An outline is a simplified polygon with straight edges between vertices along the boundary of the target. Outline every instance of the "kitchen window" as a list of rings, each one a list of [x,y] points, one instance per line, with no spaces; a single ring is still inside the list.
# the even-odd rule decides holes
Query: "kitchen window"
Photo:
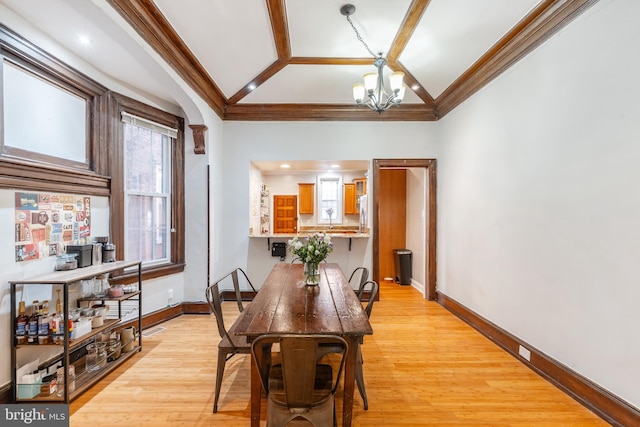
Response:
[[[342,211],[339,206],[342,206],[341,178],[337,176],[320,176],[318,179],[318,207],[319,205],[318,220],[318,224],[335,224],[342,223]]]

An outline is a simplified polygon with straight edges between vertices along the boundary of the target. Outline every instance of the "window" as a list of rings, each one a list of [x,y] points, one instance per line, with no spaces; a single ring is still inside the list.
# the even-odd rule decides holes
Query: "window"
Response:
[[[113,115],[118,117],[116,141],[111,157],[112,183],[111,212],[111,234],[118,259],[139,260],[143,261],[143,278],[147,279],[183,271],[184,267],[184,152],[183,119],[148,106],[119,94],[113,93],[114,104]],[[133,278],[133,272],[127,272],[118,280]]]
[[[339,208],[342,204],[341,179],[336,176],[325,176],[318,178],[318,205],[319,209],[318,216],[318,223],[327,224],[334,224],[342,222],[342,209]]]
[[[170,258],[170,250],[171,232],[169,223],[171,201],[171,145],[177,134],[176,130],[140,118],[123,112],[122,117],[124,129],[124,151],[125,240],[125,251],[128,257],[143,261],[143,266],[166,263]]]
[[[107,168],[109,149],[106,134],[108,126],[108,89],[68,66],[0,24],[0,167],[2,171],[0,178],[0,188],[4,188],[101,196],[110,196],[110,172]]]

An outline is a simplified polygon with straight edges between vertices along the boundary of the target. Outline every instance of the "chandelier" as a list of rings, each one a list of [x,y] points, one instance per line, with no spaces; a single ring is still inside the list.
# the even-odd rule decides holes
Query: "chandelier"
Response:
[[[377,69],[377,73],[372,72],[363,75],[364,83],[357,83],[353,85],[353,95],[354,99],[358,105],[364,105],[380,113],[386,110],[392,106],[398,106],[401,102],[404,96],[405,88],[403,81],[404,73],[399,71],[394,72],[389,75],[389,84],[393,93],[389,94],[385,91],[384,84],[383,69],[387,62],[380,52],[378,55],[373,53],[360,34],[349,17],[355,13],[355,6],[351,4],[346,4],[341,7],[340,12],[347,20],[353,29],[358,39],[372,56],[375,58],[373,64]]]

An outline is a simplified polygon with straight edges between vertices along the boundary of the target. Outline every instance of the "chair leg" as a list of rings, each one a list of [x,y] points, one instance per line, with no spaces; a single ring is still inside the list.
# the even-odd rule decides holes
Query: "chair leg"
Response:
[[[365,410],[368,410],[368,402],[366,394],[364,381],[363,374],[363,360],[361,350],[358,345],[358,353],[357,357],[358,357],[356,369],[356,383],[360,394],[363,400]]]
[[[217,413],[217,408],[219,396],[225,368],[226,360],[226,354],[219,351],[218,354],[218,358],[216,378],[215,392],[213,409],[213,413]]]

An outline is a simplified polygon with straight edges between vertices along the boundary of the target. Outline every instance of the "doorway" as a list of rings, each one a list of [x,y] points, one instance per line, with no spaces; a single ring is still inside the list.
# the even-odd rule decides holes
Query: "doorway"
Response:
[[[394,202],[388,199],[388,191],[380,191],[385,188],[383,181],[386,175],[393,177],[395,174],[385,174],[382,170],[391,169],[400,169],[421,168],[425,169],[426,181],[425,189],[426,195],[426,211],[424,228],[426,236],[424,255],[425,276],[425,298],[429,300],[436,300],[436,212],[437,208],[436,199],[436,159],[373,159],[373,216],[373,261],[372,265],[373,277],[381,281],[382,266],[380,262],[382,250],[386,250],[383,243],[389,239],[384,233],[388,227],[381,220],[381,206]]]

